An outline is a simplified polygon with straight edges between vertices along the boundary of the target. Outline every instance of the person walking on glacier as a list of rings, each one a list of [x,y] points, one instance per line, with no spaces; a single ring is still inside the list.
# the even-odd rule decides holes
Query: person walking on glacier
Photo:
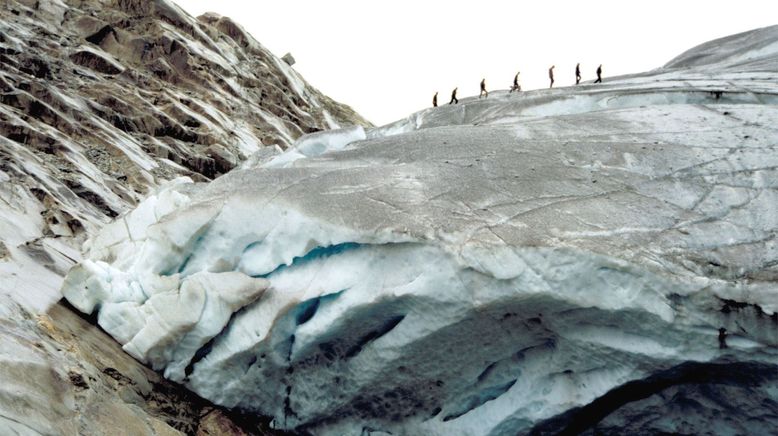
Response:
[[[576,80],[576,85],[578,85],[579,84],[582,77],[581,78],[580,67],[580,63],[577,63],[575,72]]]
[[[480,87],[479,100],[484,94],[487,99],[488,97],[488,91],[486,90],[485,79],[485,78],[481,80]]]
[[[602,83],[602,76],[601,78],[602,72],[602,64],[600,64],[596,71],[597,77],[596,81],[593,83]]]
[[[520,72],[517,72],[513,80],[513,83],[510,89],[509,93],[516,91],[521,91],[521,88],[518,82],[518,79]]]
[[[458,100],[456,96],[458,87],[457,89],[456,87],[452,92],[451,97],[451,101],[450,99],[449,105],[452,104],[458,104]]]
[[[553,71],[555,67],[553,64],[548,70],[550,82],[550,88],[552,88],[554,83],[554,71]]]
[[[433,97],[433,99],[432,101],[433,107],[437,107],[438,105],[437,101],[438,93],[439,92],[436,92]]]

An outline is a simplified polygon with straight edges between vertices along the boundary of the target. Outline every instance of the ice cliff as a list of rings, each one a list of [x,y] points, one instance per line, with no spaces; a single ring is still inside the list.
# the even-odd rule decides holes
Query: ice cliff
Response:
[[[462,99],[460,104],[429,109],[379,129],[335,131],[301,139],[285,157],[259,160],[202,186],[183,178],[162,188],[87,242],[85,260],[69,272],[62,290],[72,305],[90,314],[135,357],[215,403],[271,417],[276,428],[319,434],[513,435],[518,433],[643,432],[754,434],[778,425],[778,245],[778,131],[778,27],[769,27],[705,44],[654,71],[582,86],[519,93],[493,92],[488,99]],[[721,326],[730,332],[722,349],[717,336]]]

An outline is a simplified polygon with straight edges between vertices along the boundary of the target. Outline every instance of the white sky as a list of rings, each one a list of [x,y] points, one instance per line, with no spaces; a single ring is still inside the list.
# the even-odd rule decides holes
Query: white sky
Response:
[[[575,63],[580,61],[584,80],[592,79],[597,66],[603,63],[604,77],[644,71],[659,67],[680,53],[700,43],[727,35],[774,24],[778,21],[778,4],[773,0],[739,0],[735,2],[688,0],[658,0],[637,2],[625,0],[581,1],[518,1],[358,0],[287,0],[263,1],[239,0],[173,0],[195,17],[209,10],[230,17],[242,25],[261,43],[279,57],[290,51],[297,61],[294,67],[311,84],[334,99],[347,104],[377,125],[389,123],[430,105],[433,93],[439,91],[439,104],[447,104],[452,88],[459,86],[458,97],[478,95],[480,79],[486,78],[487,89],[507,89],[517,71],[521,71],[520,82],[524,90],[548,87],[547,69],[555,64],[555,87],[573,84]]]

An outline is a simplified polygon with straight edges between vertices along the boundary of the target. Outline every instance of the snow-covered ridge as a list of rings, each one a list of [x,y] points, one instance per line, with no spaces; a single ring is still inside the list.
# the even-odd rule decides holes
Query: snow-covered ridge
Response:
[[[604,110],[635,108],[653,105],[688,104],[737,104],[746,103],[775,105],[778,101],[774,80],[775,60],[778,55],[778,25],[715,40],[691,49],[667,64],[663,69],[622,77],[610,78],[602,84],[585,83],[576,87],[574,94],[567,88],[527,92],[519,95],[497,90],[488,99],[464,98],[461,105],[445,105],[420,111],[402,120],[368,131],[368,137],[382,137],[414,130],[458,124],[473,124],[517,123],[526,118],[568,115]]]
[[[277,428],[320,434],[519,434],[576,424],[572,411],[639,380],[679,389],[692,367],[713,371],[700,383],[729,383],[739,394],[730,402],[740,418],[726,421],[734,433],[750,433],[753,417],[774,423],[778,373],[778,245],[778,134],[775,130],[778,56],[761,59],[759,72],[701,67],[655,71],[595,85],[513,94],[491,93],[488,100],[462,99],[461,104],[423,111],[395,124],[361,133],[359,129],[305,136],[275,162],[246,166],[202,186],[180,181],[157,192],[90,241],[86,260],[69,274],[62,292],[78,309],[97,313],[99,324],[123,344],[126,351],[213,402],[272,417]],[[666,413],[656,431],[704,433],[718,422],[686,420]],[[726,364],[763,371],[756,379],[721,378],[715,368]],[[630,422],[637,396],[607,414],[611,422]],[[756,31],[764,39],[778,40],[776,27]],[[727,348],[719,348],[718,328],[728,329]]]
[[[775,38],[778,26],[771,26],[713,40],[693,48],[675,58],[666,64],[664,68],[685,68],[705,66],[714,70],[720,69],[735,70],[740,72],[771,71],[770,65],[778,53],[778,42]]]

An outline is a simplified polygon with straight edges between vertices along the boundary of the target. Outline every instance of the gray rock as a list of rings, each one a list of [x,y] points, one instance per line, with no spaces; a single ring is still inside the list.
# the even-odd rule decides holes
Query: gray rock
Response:
[[[282,58],[282,59],[287,65],[292,66],[296,63],[295,59],[292,55],[291,53],[286,53]]]

